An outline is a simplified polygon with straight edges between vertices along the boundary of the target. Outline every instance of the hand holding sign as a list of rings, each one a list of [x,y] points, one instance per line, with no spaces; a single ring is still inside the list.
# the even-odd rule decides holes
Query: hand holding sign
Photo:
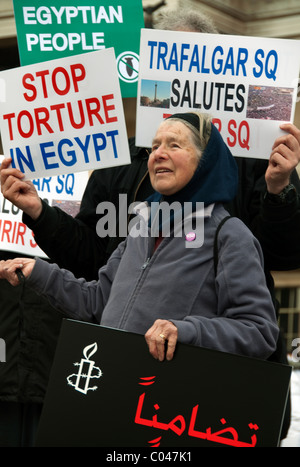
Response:
[[[173,359],[178,337],[178,332],[177,328],[170,320],[164,320],[158,319],[154,323],[144,336],[148,345],[150,354],[156,359],[162,362],[165,358],[169,361]]]
[[[42,204],[34,185],[30,180],[24,180],[24,175],[20,170],[11,168],[10,169],[11,159],[6,157],[3,161],[0,167],[0,173],[1,191],[4,197],[33,219],[37,219],[41,213],[42,209]]]
[[[5,279],[13,286],[17,286],[20,282],[19,277],[25,278],[29,276],[32,271],[36,261],[34,259],[22,258],[16,258],[12,260],[0,261],[0,279]]]
[[[274,194],[279,194],[289,183],[291,174],[300,162],[300,130],[295,126],[291,124],[283,124],[280,128],[286,132],[288,132],[276,139],[270,158],[269,165],[266,174],[266,179],[268,192]]]

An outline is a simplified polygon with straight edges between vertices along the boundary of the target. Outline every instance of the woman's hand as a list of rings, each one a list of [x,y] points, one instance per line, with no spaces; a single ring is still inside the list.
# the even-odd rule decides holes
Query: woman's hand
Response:
[[[0,279],[5,279],[13,286],[17,286],[20,282],[17,273],[18,270],[20,270],[25,278],[26,278],[30,275],[32,271],[36,261],[34,259],[22,258],[16,258],[12,260],[0,261]]]
[[[156,359],[162,362],[166,356],[166,360],[172,360],[175,350],[177,342],[178,336],[178,332],[177,328],[171,321],[165,320],[156,320],[151,328],[146,332],[145,337],[147,343],[149,348],[150,354]]]

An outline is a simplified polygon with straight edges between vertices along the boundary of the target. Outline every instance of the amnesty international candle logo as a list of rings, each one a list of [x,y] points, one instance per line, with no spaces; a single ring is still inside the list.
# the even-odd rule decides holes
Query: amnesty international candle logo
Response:
[[[89,359],[97,352],[98,347],[96,342],[83,349],[84,358],[81,358],[80,364],[79,362],[74,363],[74,367],[79,367],[78,374],[74,373],[68,376],[67,379],[69,385],[74,387],[76,391],[78,391],[86,395],[88,391],[95,391],[98,386],[90,385],[92,379],[98,379],[102,376],[102,372],[100,368],[95,366],[95,361]]]

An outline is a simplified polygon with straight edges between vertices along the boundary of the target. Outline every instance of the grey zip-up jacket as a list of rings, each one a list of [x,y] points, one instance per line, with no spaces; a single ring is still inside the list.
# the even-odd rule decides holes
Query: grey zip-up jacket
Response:
[[[221,205],[207,207],[204,222],[204,244],[194,249],[184,236],[165,237],[154,252],[154,237],[144,235],[147,229],[144,218],[140,222],[140,235],[135,237],[130,234],[111,256],[107,264],[99,270],[99,280],[90,282],[75,278],[72,273],[38,258],[30,277],[25,282],[39,294],[48,297],[52,305],[70,318],[143,334],[150,328],[156,319],[168,319],[177,326],[179,342],[262,359],[268,358],[276,348],[278,330],[273,303],[265,282],[261,247],[256,239],[238,218],[230,218],[220,230],[218,247],[219,255],[217,275],[214,271],[213,243],[217,226],[227,213]]]

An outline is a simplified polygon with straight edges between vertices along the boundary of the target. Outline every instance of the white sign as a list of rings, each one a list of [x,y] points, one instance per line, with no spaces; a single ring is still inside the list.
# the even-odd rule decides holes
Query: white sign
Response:
[[[28,179],[33,179],[122,165],[130,163],[127,133],[116,65],[114,50],[112,48],[64,58],[4,71],[0,73],[0,126],[4,155],[12,158],[12,166],[20,169]]]
[[[84,172],[73,174],[66,174],[54,177],[32,180],[40,197],[46,201],[51,206],[60,208],[74,217],[79,212],[82,197],[88,180],[88,172]],[[15,206],[3,197],[0,191],[0,247],[2,251],[9,251],[26,255],[47,258],[47,255],[40,249],[35,240],[33,233],[22,221],[22,211]]]
[[[269,158],[274,141],[283,131],[279,129],[280,123],[293,121],[297,96],[300,61],[300,41],[181,32],[149,30],[144,28],[141,33],[136,135],[136,142],[138,146],[150,147],[157,128],[161,121],[169,115],[190,111],[197,111],[211,115],[224,140],[235,156],[259,158]]]

